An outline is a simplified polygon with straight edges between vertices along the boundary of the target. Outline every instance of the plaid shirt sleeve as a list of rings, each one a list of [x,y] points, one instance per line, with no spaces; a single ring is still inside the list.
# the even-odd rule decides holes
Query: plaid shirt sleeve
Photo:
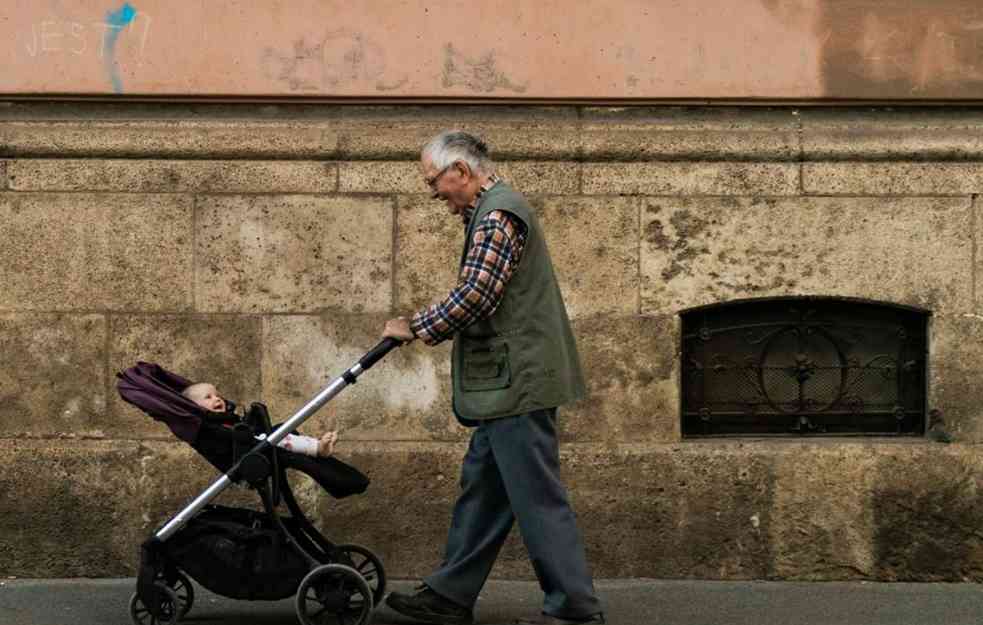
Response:
[[[501,301],[506,286],[518,264],[526,236],[523,225],[504,211],[492,211],[477,224],[472,239],[472,243],[459,277],[458,284],[444,300],[417,313],[411,320],[410,327],[413,333],[429,345],[435,345],[449,338],[469,325],[493,314]]]

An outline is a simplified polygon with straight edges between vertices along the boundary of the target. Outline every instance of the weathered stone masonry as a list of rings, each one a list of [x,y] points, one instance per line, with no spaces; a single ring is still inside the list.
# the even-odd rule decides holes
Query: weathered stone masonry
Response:
[[[983,392],[976,382],[983,349],[977,194],[983,191],[983,112],[971,109],[594,108],[67,105],[22,103],[0,108],[0,576],[109,576],[134,574],[139,541],[213,479],[214,472],[159,425],[117,399],[113,373],[139,359],[154,360],[195,379],[210,379],[239,402],[262,400],[283,419],[376,342],[384,319],[428,303],[452,285],[461,229],[425,193],[415,161],[422,141],[446,126],[462,126],[486,135],[505,177],[532,197],[542,216],[589,376],[592,398],[561,413],[565,471],[597,576],[929,580],[983,579]],[[787,294],[853,296],[931,308],[930,405],[941,410],[955,442],[948,446],[922,439],[681,440],[678,412],[678,310],[715,301]],[[341,455],[370,473],[374,484],[363,497],[337,502],[301,482],[302,495],[329,535],[377,549],[394,577],[418,576],[439,562],[467,434],[449,414],[448,349],[412,345],[395,353],[328,405],[304,430],[342,429]],[[531,577],[520,542],[514,535],[494,575]]]

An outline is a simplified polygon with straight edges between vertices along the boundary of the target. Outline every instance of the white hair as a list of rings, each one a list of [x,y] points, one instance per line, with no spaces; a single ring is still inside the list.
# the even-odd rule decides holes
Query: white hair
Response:
[[[448,130],[442,132],[431,139],[424,147],[421,152],[422,156],[428,159],[437,170],[443,169],[458,161],[466,162],[475,173],[487,174],[492,172],[492,162],[488,155],[487,145],[480,138],[460,130]]]

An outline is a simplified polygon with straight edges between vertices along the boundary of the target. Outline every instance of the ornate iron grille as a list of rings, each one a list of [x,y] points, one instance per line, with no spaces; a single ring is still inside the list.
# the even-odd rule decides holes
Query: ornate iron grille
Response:
[[[925,430],[927,327],[929,311],[895,305],[839,298],[792,297],[737,301],[682,311],[682,431],[686,437],[733,435],[923,435]]]

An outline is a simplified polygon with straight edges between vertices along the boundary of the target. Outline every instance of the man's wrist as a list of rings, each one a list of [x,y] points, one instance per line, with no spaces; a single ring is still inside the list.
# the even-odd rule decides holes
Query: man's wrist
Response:
[[[419,315],[417,314],[407,319],[407,328],[412,337],[411,341],[414,340],[423,338],[420,332],[421,328],[419,326]]]

